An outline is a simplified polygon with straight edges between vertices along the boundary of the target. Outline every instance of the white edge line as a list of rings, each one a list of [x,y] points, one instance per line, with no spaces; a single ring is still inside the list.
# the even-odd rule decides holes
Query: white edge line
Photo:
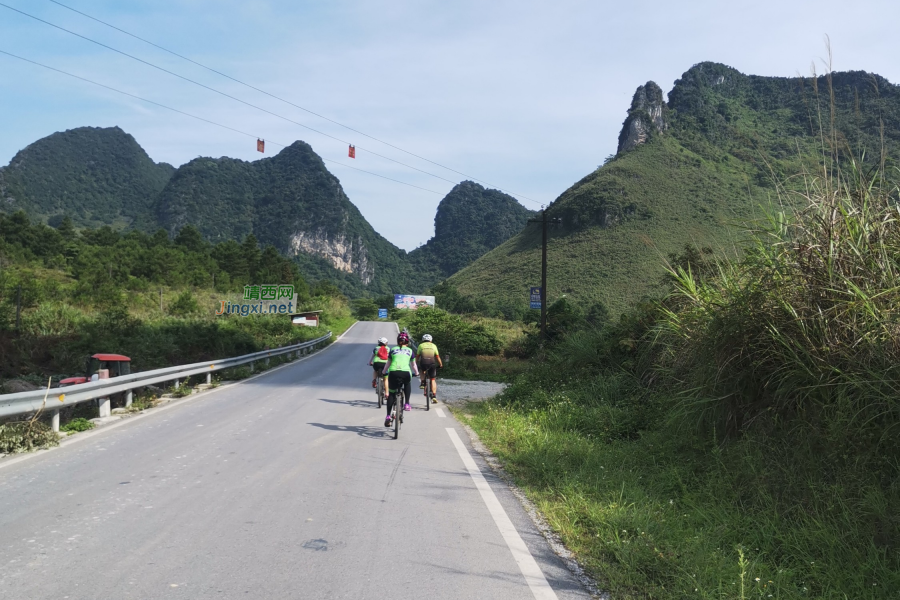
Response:
[[[557,596],[543,574],[540,568],[470,454],[454,428],[450,427],[446,430],[487,507],[487,508],[512,554],[524,577],[527,584],[536,600],[558,600]]]
[[[359,321],[352,324],[347,330],[322,350],[257,374],[242,380],[193,394],[190,397],[146,410],[142,413],[133,415],[118,422],[104,425],[92,431],[80,433],[76,436],[63,438],[58,446],[5,459],[0,461],[0,470],[40,456],[44,456],[49,452],[56,451],[115,429],[149,416],[157,414],[164,411],[183,406],[206,397],[212,394],[256,379],[317,356],[331,348],[353,328]]]

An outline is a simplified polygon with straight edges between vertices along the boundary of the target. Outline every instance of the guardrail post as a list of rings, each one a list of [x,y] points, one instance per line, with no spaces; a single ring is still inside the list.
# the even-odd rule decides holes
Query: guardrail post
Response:
[[[270,364],[270,360],[268,356],[265,360],[265,367],[268,368]]]
[[[211,373],[207,373],[206,376],[206,383],[207,385],[211,385]]]
[[[102,418],[109,417],[111,414],[111,402],[109,397],[99,398],[99,417]]]
[[[126,408],[132,406],[133,402],[133,390],[128,390],[125,394],[125,404]]]
[[[174,389],[178,390],[179,388],[180,390],[180,381],[179,379],[175,379],[174,382]]]
[[[249,372],[252,374],[254,371],[254,361],[250,361],[249,364]]]
[[[59,409],[54,409],[52,413],[51,427],[53,432],[59,432],[60,428],[60,413]]]

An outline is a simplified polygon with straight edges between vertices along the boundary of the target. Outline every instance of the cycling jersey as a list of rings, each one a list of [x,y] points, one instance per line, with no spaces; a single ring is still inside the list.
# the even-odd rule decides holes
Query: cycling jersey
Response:
[[[439,357],[438,347],[433,342],[423,342],[418,347],[417,356],[420,360],[422,364],[430,364],[435,362]]]
[[[414,355],[412,349],[407,346],[396,346],[390,350],[390,363],[389,372],[400,371],[411,371],[410,363],[411,363]]]

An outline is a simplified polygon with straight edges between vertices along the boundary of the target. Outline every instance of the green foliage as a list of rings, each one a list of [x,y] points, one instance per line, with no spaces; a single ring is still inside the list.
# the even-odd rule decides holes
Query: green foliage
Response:
[[[190,290],[184,290],[177,298],[174,302],[169,305],[168,310],[170,315],[184,317],[199,312],[200,307]]]
[[[303,248],[295,261],[312,280],[332,280],[346,293],[356,296],[378,293],[387,293],[416,284],[404,252],[376,233],[344,193],[339,183],[308,144],[298,141],[271,158],[250,162],[227,158],[198,158],[180,167],[158,197],[158,222],[171,234],[189,224],[207,241],[218,244],[244,239],[243,248],[236,244],[226,248],[234,265],[229,274],[232,282],[249,283],[261,260],[271,263],[276,254],[295,255],[298,247]],[[322,253],[345,254],[355,266],[353,272],[339,271]],[[260,245],[273,248],[259,256],[257,238]],[[283,279],[279,272],[270,272],[266,276]],[[363,283],[364,277],[373,279],[367,284]]]
[[[898,184],[865,173],[853,161],[826,179],[808,175],[799,207],[796,211],[773,210],[753,235],[755,243],[742,260],[720,265],[716,276],[702,277],[679,266],[672,269],[677,291],[667,303],[664,331],[674,375],[691,388],[689,418],[692,423],[705,414],[723,431],[741,430],[755,421],[772,417],[835,420],[848,436],[846,443],[857,445],[860,437],[880,435],[886,423],[900,424],[896,395],[900,385],[900,356],[896,326],[900,301],[900,221],[896,203]]]
[[[473,426],[523,485],[565,541],[615,597],[630,598],[891,598],[900,583],[900,507],[897,391],[900,230],[897,177],[889,181],[881,170],[861,170],[858,162],[826,159],[823,177],[805,175],[802,197],[783,200],[745,235],[750,241],[746,254],[730,262],[690,246],[670,256],[667,283],[675,289],[663,302],[640,304],[605,326],[565,332],[495,403],[471,408]]]
[[[373,320],[377,318],[379,306],[372,300],[367,298],[360,298],[351,302],[354,316],[359,320]]]
[[[458,315],[446,312],[439,309],[422,308],[410,312],[409,331],[418,342],[425,333],[432,335],[434,342],[442,353],[473,355],[494,355],[499,354],[502,348],[502,344],[496,333],[484,324],[468,322]]]
[[[66,423],[60,426],[60,430],[64,432],[73,433],[86,431],[94,428],[94,423],[87,419],[82,417],[78,417],[73,419]]]
[[[57,435],[50,427],[35,419],[27,421],[9,422],[0,424],[0,454],[14,454],[52,447],[59,445],[59,439]]]
[[[80,226],[114,225],[120,228],[128,224],[144,226],[155,221],[152,210],[156,196],[161,192],[174,171],[171,165],[154,163],[133,138],[117,127],[109,128],[82,127],[48,136],[28,146],[15,156],[8,167],[0,168],[0,195],[10,200],[3,205],[10,212],[24,210],[34,218],[61,223],[65,216]]]
[[[776,194],[778,184],[800,190],[803,181],[786,177],[810,169],[843,147],[859,157],[868,151],[865,169],[877,164],[885,155],[894,157],[900,147],[900,88],[875,75],[853,72],[808,79],[746,76],[721,64],[703,63],[687,71],[669,94],[667,131],[620,155],[573,185],[549,206],[549,216],[562,219],[562,225],[550,229],[548,287],[550,303],[563,295],[585,308],[601,301],[615,318],[640,299],[663,296],[668,290],[662,257],[682,252],[686,245],[711,249],[715,257],[736,257],[748,239],[744,232],[730,225],[753,221]],[[531,225],[448,279],[448,283],[462,298],[453,298],[453,305],[485,313],[525,318],[529,286],[540,284],[540,226]],[[830,123],[833,115],[836,135],[823,134],[817,123]]]
[[[526,209],[512,197],[497,190],[491,190],[471,181],[464,181],[453,188],[440,202],[435,218],[435,236],[424,245],[409,253],[409,259],[414,266],[419,282],[430,283],[448,277],[522,230],[533,211]]]

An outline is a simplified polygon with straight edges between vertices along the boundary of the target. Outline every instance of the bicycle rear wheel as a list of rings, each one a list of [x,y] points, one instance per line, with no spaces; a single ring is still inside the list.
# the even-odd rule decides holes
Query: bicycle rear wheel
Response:
[[[426,411],[430,411],[430,406],[432,402],[432,395],[433,397],[432,388],[432,382],[431,378],[426,378],[425,382],[426,388]]]
[[[377,405],[379,409],[382,407],[384,400],[384,384],[383,377],[378,376],[376,387],[377,399]]]
[[[398,393],[394,405],[395,414],[394,423],[394,438],[395,440],[399,438],[399,434],[401,422],[403,407],[400,403],[402,398],[402,393]]]

